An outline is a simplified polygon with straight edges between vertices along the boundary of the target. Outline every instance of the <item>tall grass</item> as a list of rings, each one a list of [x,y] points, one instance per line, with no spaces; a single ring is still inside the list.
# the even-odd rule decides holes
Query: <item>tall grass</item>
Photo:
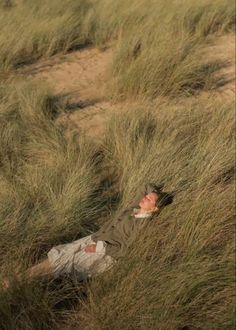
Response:
[[[7,291],[0,290],[0,329],[66,329],[79,328],[87,330],[116,329],[234,329],[233,305],[235,301],[234,254],[234,205],[235,153],[234,149],[235,125],[233,106],[208,98],[197,98],[178,101],[154,101],[148,106],[136,106],[125,113],[112,117],[102,143],[93,142],[80,134],[65,137],[65,128],[55,119],[65,109],[48,87],[38,84],[1,81],[0,87],[0,282],[7,275],[11,281],[11,289]],[[231,0],[203,1],[156,1],[132,0],[127,8],[127,1],[63,1],[25,0],[9,8],[0,7],[0,67],[4,71],[16,69],[33,61],[91,43],[101,47],[112,44],[115,52],[109,83],[109,93],[116,98],[165,95],[176,96],[189,95],[203,88],[213,88],[215,84],[212,74],[218,67],[219,63],[210,63],[204,58],[205,48],[217,35],[228,31],[233,27],[234,5]],[[144,231],[130,249],[125,259],[119,261],[111,271],[93,279],[88,286],[85,300],[83,286],[71,284],[70,281],[18,283],[14,274],[41,260],[52,246],[79,238],[95,231],[98,223],[102,223],[127,206],[135,202],[140,189],[148,181],[165,183],[165,190],[176,192],[174,203],[163,211]]]
[[[92,144],[80,137],[79,143],[73,139],[65,140],[62,129],[54,120],[51,111],[53,103],[47,108],[49,94],[43,87],[37,88],[26,85],[13,88],[6,97],[4,92],[1,98],[1,192],[0,196],[1,274],[10,276],[13,285],[10,291],[0,293],[0,324],[3,329],[59,329],[62,321],[66,329],[79,326],[84,329],[176,329],[187,326],[191,329],[228,329],[233,325],[234,279],[234,260],[233,256],[234,242],[233,204],[234,192],[234,108],[209,99],[188,101],[188,106],[179,104],[157,104],[150,109],[139,108],[112,118],[102,145]],[[54,244],[70,241],[95,229],[94,224],[98,219],[102,222],[116,211],[112,207],[104,213],[102,196],[96,192],[101,188],[101,173],[108,170],[116,184],[116,189],[121,197],[117,212],[134,202],[140,188],[148,181],[164,182],[167,190],[177,192],[173,203],[154,222],[150,223],[130,249],[125,259],[120,261],[110,272],[93,279],[88,290],[88,299],[81,304],[80,287],[73,287],[68,281],[58,285],[50,284],[26,283],[18,284],[14,277],[17,267],[24,268],[40,260]],[[72,312],[77,304],[81,307],[77,313]],[[106,191],[111,196],[114,192],[112,187]],[[98,162],[96,158],[100,153],[104,156]]]
[[[234,119],[233,108],[208,100],[208,106],[203,110],[204,102],[194,103],[187,109],[178,106],[177,110],[167,106],[159,106],[155,119],[153,112],[141,111],[120,116],[111,121],[105,144],[107,160],[119,179],[123,200],[121,207],[128,205],[144,182],[165,182],[167,191],[177,190],[174,203],[161,213],[159,217],[150,224],[133,245],[126,257],[109,273],[94,280],[91,285],[89,300],[70,324],[72,329],[78,323],[85,329],[181,329],[186,326],[190,329],[232,329],[234,322],[233,307],[235,300],[234,265],[234,183]]]
[[[83,36],[81,29],[81,25],[84,14],[87,10],[88,4],[86,1],[81,1],[67,0],[59,4],[55,0],[50,2],[44,1],[25,1],[14,7],[10,10],[4,10],[0,9],[0,27],[1,31],[0,40],[0,68],[5,70],[25,64],[30,64],[43,56],[47,57],[59,52],[65,52],[74,47],[81,46],[88,42]]]
[[[0,290],[0,329],[56,329],[67,314],[66,310],[71,306],[71,300],[78,299],[81,292],[72,287],[70,283],[49,284],[39,283],[18,283],[15,275],[46,256],[49,249],[56,244],[70,241],[93,232],[96,227],[95,221],[104,209],[101,196],[100,181],[104,178],[99,176],[97,166],[100,157],[98,151],[91,142],[86,141],[83,136],[72,135],[66,140],[63,126],[55,122],[56,116],[62,111],[57,100],[53,97],[47,86],[21,83],[1,86],[0,95],[0,208],[0,284],[4,277],[8,277],[11,282],[11,289],[7,292]]]
[[[0,244],[2,253],[0,259],[1,264],[9,258],[17,258],[19,249],[24,250],[26,254],[37,254],[52,244],[69,237],[73,238],[85,233],[84,225],[87,224],[87,231],[91,226],[91,217],[100,203],[90,205],[93,193],[98,185],[99,179],[95,177],[96,172],[94,167],[96,163],[95,150],[93,144],[85,142],[81,136],[79,145],[75,136],[66,141],[62,128],[55,124],[52,118],[53,107],[50,94],[47,89],[42,86],[16,85],[1,101],[0,122],[0,172],[1,190],[0,194],[1,234]]]
[[[116,3],[105,0],[82,1],[66,0],[66,2],[51,1],[49,5],[48,1],[25,1],[9,10],[0,12],[0,67],[5,70],[35,61],[42,56],[46,57],[78,47],[91,44],[103,47],[112,44],[116,41],[114,58],[107,90],[110,95],[121,98],[144,94],[150,97],[158,95],[168,95],[191,94],[200,89],[207,88],[214,88],[216,84],[211,74],[223,63],[210,63],[205,57],[204,49],[210,36],[231,30],[234,23],[235,11],[233,0],[202,1],[198,2],[186,0],[180,3],[173,0],[163,1],[149,1],[147,6],[146,0],[139,1],[135,0],[130,1],[127,10],[127,3],[123,0]]]
[[[130,97],[144,94],[150,97],[154,97],[158,95],[169,95],[174,96],[186,94],[187,95],[192,94],[201,89],[210,89],[215,87],[215,83],[212,74],[223,63],[217,62],[209,62],[204,53],[207,44],[213,34],[228,30],[232,24],[234,13],[234,3],[219,1],[215,3],[211,1],[202,1],[198,2],[186,1],[178,2],[170,0],[165,2],[160,1],[152,2],[147,6],[145,0],[132,8],[137,17],[139,17],[135,23],[125,28],[121,32],[112,70],[113,84],[113,92],[115,96],[122,97]],[[142,12],[142,16],[137,15]]]

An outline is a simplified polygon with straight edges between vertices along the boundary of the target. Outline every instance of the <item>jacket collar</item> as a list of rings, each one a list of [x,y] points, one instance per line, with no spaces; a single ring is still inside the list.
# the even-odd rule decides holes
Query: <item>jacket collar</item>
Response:
[[[139,209],[137,208],[133,208],[133,214],[132,214],[135,218],[139,218],[143,219],[144,218],[148,218],[152,216],[153,214],[153,212],[145,212],[141,214],[138,214]]]

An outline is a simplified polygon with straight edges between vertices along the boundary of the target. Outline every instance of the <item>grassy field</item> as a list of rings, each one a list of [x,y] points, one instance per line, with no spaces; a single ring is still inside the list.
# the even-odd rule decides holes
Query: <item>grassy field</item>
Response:
[[[235,10],[233,1],[209,0],[196,2],[184,0],[180,4],[173,0],[160,1],[131,0],[128,8],[125,1],[113,2],[106,0],[77,1],[73,0],[59,1],[26,0],[13,2],[0,1],[0,250],[0,282],[7,275],[12,282],[9,291],[0,290],[0,329],[12,330],[51,329],[115,330],[158,329],[162,330],[199,329],[223,330],[234,329],[235,279],[234,273],[235,261],[235,205],[235,121],[234,104],[215,97],[209,93],[207,97],[198,92],[215,89],[218,83],[214,74],[225,63],[208,61],[205,51],[217,37],[232,31]],[[140,187],[149,182],[165,182],[166,190],[176,192],[174,203],[163,211],[131,247],[125,259],[118,262],[110,272],[93,279],[86,285],[75,283],[67,278],[57,281],[39,281],[18,283],[15,274],[43,259],[50,248],[56,244],[68,242],[91,233],[134,200]],[[131,106],[129,110],[111,117],[103,140],[96,141],[81,134],[66,134],[66,127],[56,119],[67,111],[49,86],[35,81],[26,82],[17,75],[22,67],[58,53],[65,53],[90,45],[114,48],[114,56],[107,85],[107,97],[117,99],[140,99],[140,106]]]
[[[204,50],[207,43],[211,42],[212,36],[218,34],[232,30],[235,17],[235,10],[234,1],[230,0],[206,0],[197,2],[185,0],[180,4],[173,0],[161,1],[149,1],[148,7],[145,0],[140,1],[134,0],[130,1],[128,11],[126,1],[120,1],[115,4],[110,1],[85,0],[81,1],[67,0],[63,2],[39,0],[26,0],[18,5],[0,11],[0,67],[5,71],[33,62],[42,57],[47,57],[60,52],[65,52],[91,44],[96,45],[102,48],[115,43],[116,47],[116,52],[110,74],[111,80],[108,91],[111,96],[118,98],[130,97],[144,94],[151,97],[158,95],[168,95],[175,96],[185,94],[190,95],[203,88],[210,89],[215,87],[216,83],[211,74],[221,66],[221,62],[208,62],[205,57]]]
[[[207,108],[201,111],[203,104],[191,104],[188,110],[183,106],[174,111],[166,105],[159,107],[156,121],[151,112],[141,111],[137,114],[131,113],[112,122],[105,148],[109,150],[108,163],[112,164],[120,183],[120,188],[123,192],[123,203],[128,203],[138,186],[147,180],[165,183],[168,190],[178,189],[175,201],[150,227],[139,239],[125,260],[108,276],[100,278],[92,284],[89,309],[85,308],[76,316],[74,326],[81,320],[85,329],[179,329],[186,325],[191,329],[232,329],[234,323],[232,304],[234,300],[234,222],[233,214],[234,184],[230,174],[234,167],[233,146],[233,108],[217,104],[209,100]],[[171,115],[166,117],[166,112]],[[175,128],[170,123],[175,123]]]

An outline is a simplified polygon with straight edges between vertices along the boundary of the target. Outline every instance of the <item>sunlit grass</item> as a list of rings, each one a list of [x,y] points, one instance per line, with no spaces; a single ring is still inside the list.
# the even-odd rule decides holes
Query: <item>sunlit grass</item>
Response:
[[[164,3],[160,1],[150,1],[147,7],[146,0],[139,1],[135,0],[131,1],[128,9],[126,1],[113,2],[105,0],[101,1],[83,1],[67,0],[61,4],[54,0],[50,2],[37,0],[33,2],[25,1],[9,9],[0,11],[0,67],[5,71],[32,63],[42,57],[48,57],[58,53],[65,53],[70,50],[90,44],[101,47],[113,45],[115,53],[108,84],[107,93],[116,98],[125,98],[144,94],[150,97],[158,95],[166,95],[177,96],[181,94],[190,95],[201,89],[211,89],[215,87],[216,83],[211,74],[224,63],[209,62],[205,56],[204,49],[213,36],[233,29],[235,13],[234,2],[230,0],[218,0],[214,2],[210,0],[197,2],[186,0],[180,4],[173,0],[169,0]]]
[[[231,0],[203,1],[155,1],[131,0],[128,6],[126,1],[64,1],[24,0],[0,7],[0,69],[12,74],[12,81],[0,80],[0,281],[8,275],[12,286],[7,292],[0,289],[0,329],[69,329],[80,328],[86,330],[117,329],[183,329],[234,329],[233,307],[235,300],[234,257],[235,133],[235,117],[233,104],[225,104],[211,97],[175,98],[195,94],[201,89],[213,89],[217,83],[212,74],[223,63],[209,63],[205,50],[217,36],[232,30],[234,18],[234,4]],[[107,95],[116,98],[148,98],[149,102],[133,106],[111,118],[102,142],[93,141],[80,134],[65,134],[65,128],[56,118],[65,111],[59,95],[55,96],[48,86],[38,83],[14,81],[15,70],[43,58],[84,46],[89,43],[101,47],[113,45],[114,57],[107,86]],[[147,228],[129,250],[125,259],[118,262],[113,270],[92,280],[85,289],[66,280],[57,283],[44,281],[18,283],[16,273],[43,259],[51,247],[89,234],[123,208],[136,202],[140,192],[146,182],[165,183],[165,190],[175,193],[174,203],[164,210]],[[160,95],[166,98],[153,99]]]
[[[232,313],[234,279],[233,268],[234,226],[233,222],[234,174],[234,115],[233,106],[220,103],[210,98],[189,101],[187,105],[163,102],[156,103],[150,108],[137,107],[112,118],[102,144],[92,143],[83,138],[65,140],[62,128],[58,126],[45,106],[48,93],[45,89],[26,85],[13,88],[8,97],[3,97],[4,107],[1,112],[1,180],[0,207],[1,221],[0,228],[2,257],[0,258],[2,275],[9,274],[16,287],[3,296],[0,312],[3,325],[10,321],[21,329],[22,324],[36,324],[40,328],[57,328],[61,317],[57,309],[57,301],[63,301],[65,291],[55,287],[38,287],[40,300],[32,300],[36,283],[28,288],[26,282],[19,286],[13,278],[18,266],[20,270],[40,260],[54,244],[70,241],[93,231],[97,220],[101,223],[108,221],[110,216],[134,202],[145,182],[165,183],[165,190],[175,192],[174,203],[161,213],[159,217],[147,227],[130,249],[125,259],[120,261],[111,272],[94,279],[89,287],[88,299],[78,313],[68,314],[65,320],[67,329],[79,323],[83,329],[99,329],[108,327],[129,329],[146,328],[174,329],[187,325],[194,329],[216,325],[225,328],[233,322]],[[112,187],[107,186],[107,196],[118,193],[120,201],[114,210],[112,203],[106,211],[103,206],[104,198],[96,189],[102,190],[101,183],[104,170],[115,183]],[[38,309],[38,322],[35,321],[35,314],[30,312],[33,307]],[[19,309],[3,307],[12,301]],[[71,284],[65,284],[70,293],[74,290]],[[79,304],[81,297],[76,297],[72,302]],[[21,300],[20,290],[25,298]]]
[[[113,271],[92,282],[89,302],[70,322],[71,328],[81,321],[84,329],[102,329],[107,327],[113,329],[177,329],[187,326],[191,329],[214,328],[230,329],[234,323],[233,304],[235,300],[234,267],[234,183],[234,119],[233,108],[208,100],[208,104],[203,111],[204,102],[194,103],[187,110],[180,106],[175,109],[167,104],[159,106],[155,119],[152,112],[140,109],[112,120],[105,145],[108,156],[107,160],[119,179],[124,205],[130,204],[142,184],[148,181],[165,183],[167,191],[176,191],[174,203],[161,213],[159,217],[151,223],[132,246],[124,260],[119,263]]]
[[[35,253],[63,238],[76,237],[85,232],[82,224],[91,223],[91,217],[99,205],[90,205],[92,196],[97,186],[99,179],[95,177],[95,148],[81,137],[79,145],[76,137],[66,140],[61,127],[55,125],[47,108],[48,100],[50,96],[46,88],[38,86],[17,86],[9,94],[9,100],[4,102],[1,109],[1,137],[0,141],[1,189],[1,201],[0,205],[1,221],[1,240],[2,262],[8,255],[13,257],[13,252],[17,254],[16,246]]]

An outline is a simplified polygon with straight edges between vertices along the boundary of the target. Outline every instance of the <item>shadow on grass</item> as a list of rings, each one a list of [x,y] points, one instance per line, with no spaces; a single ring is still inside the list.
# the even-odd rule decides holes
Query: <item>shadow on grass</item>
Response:
[[[45,71],[50,68],[59,63],[64,62],[64,58],[60,56],[65,56],[70,53],[83,50],[92,47],[92,43],[87,41],[85,43],[81,44],[76,44],[68,48],[67,50],[63,51],[63,46],[59,47],[59,49],[55,49],[51,54],[47,56],[42,54],[23,54],[18,58],[20,59],[16,60],[13,66],[14,69],[18,70],[20,74],[24,74],[35,75]]]
[[[96,105],[98,101],[97,99],[87,100],[79,100],[75,102],[74,101],[70,101],[70,95],[69,93],[67,94],[63,94],[51,95],[46,98],[45,103],[43,109],[44,113],[48,118],[53,120],[57,118],[62,112],[67,113],[72,113],[76,111],[84,109],[88,107]]]
[[[44,114],[50,119],[53,120],[55,120],[62,111],[62,110],[64,106],[61,97],[57,95],[49,95],[49,96],[45,98],[45,101],[43,109]]]
[[[86,48],[89,48],[93,47],[93,43],[89,40],[85,40],[83,44],[78,44],[72,45],[72,46],[68,48],[67,53],[71,53],[76,51],[83,50]]]
[[[235,180],[236,176],[236,171],[235,167],[230,167],[230,168],[226,170],[222,173],[220,174],[215,178],[213,180],[212,184],[216,185],[217,184],[229,184],[233,182]]]
[[[25,281],[24,283],[13,282],[11,287],[7,290],[0,292],[0,329],[43,329],[59,329],[59,324],[66,320],[69,313],[73,313],[78,308],[81,301],[87,300],[87,282],[79,282],[67,277],[53,280],[48,280],[44,279],[30,282]]]
[[[40,55],[25,55],[21,57],[14,63],[13,69],[14,68],[15,69],[25,68],[23,67],[28,66],[35,64],[41,57]]]
[[[73,112],[79,109],[85,109],[87,107],[94,106],[97,102],[99,100],[95,99],[91,99],[93,100],[80,100],[76,102],[67,102],[65,105],[65,110],[68,114],[69,113]]]
[[[181,85],[181,90],[186,90],[187,94],[192,95],[202,90],[215,90],[221,87],[222,87],[232,81],[231,77],[230,79],[223,75],[224,74],[220,75],[220,70],[221,70],[231,65],[229,64],[231,63],[224,61],[214,61],[214,62],[203,64],[195,73],[195,79],[191,80],[185,84]]]
[[[56,119],[58,115],[62,113],[68,114],[72,113],[76,111],[82,110],[92,106],[96,106],[96,105],[99,101],[100,100],[96,98],[90,99],[80,99],[79,93],[74,92],[72,93],[67,92],[69,93],[62,93],[51,96],[49,96],[45,105],[45,109],[46,113],[50,118],[51,119]]]
[[[16,0],[1,0],[0,3],[0,7],[1,7],[6,10],[10,10],[12,8],[16,6]]]
[[[121,201],[121,194],[119,190],[118,182],[114,175],[113,171],[108,169],[104,165],[106,154],[103,148],[97,148],[93,156],[93,160],[95,163],[98,170],[97,174],[100,178],[100,182],[98,188],[94,191],[92,196],[92,200],[99,200],[100,210],[102,210],[98,216],[97,220],[102,217],[107,217],[107,214],[110,214],[110,211],[116,211]]]

